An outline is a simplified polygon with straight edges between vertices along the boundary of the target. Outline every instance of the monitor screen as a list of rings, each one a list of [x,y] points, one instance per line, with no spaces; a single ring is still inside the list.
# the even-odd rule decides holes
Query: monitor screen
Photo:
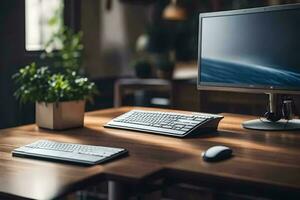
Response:
[[[236,11],[212,13],[200,15],[199,40],[199,69],[198,86],[203,86],[215,88],[221,87],[230,88],[239,88],[249,90],[257,89],[280,90],[287,90],[296,91],[300,90],[300,7],[298,3],[294,6],[280,6],[275,9],[252,9]]]

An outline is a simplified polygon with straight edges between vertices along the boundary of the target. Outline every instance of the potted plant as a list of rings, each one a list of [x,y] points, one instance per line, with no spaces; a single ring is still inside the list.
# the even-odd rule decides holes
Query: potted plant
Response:
[[[22,103],[32,102],[36,104],[36,123],[39,127],[58,130],[83,126],[84,113],[86,100],[91,100],[92,96],[97,93],[97,90],[95,84],[82,75],[80,67],[81,63],[81,52],[83,47],[81,43],[82,33],[75,33],[68,28],[64,27],[52,37],[46,46],[46,52],[42,54],[42,59],[52,64],[39,67],[36,63],[32,63],[19,70],[13,77],[17,86],[17,90],[15,91],[15,95],[20,101]],[[58,50],[54,50],[53,46],[58,44],[62,47]]]

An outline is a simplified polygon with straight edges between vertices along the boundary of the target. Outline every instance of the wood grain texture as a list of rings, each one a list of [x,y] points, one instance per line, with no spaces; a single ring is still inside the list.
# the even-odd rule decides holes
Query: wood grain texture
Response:
[[[222,113],[225,117],[221,122],[218,129],[220,133],[214,137],[197,139],[193,140],[192,143],[196,142],[199,145],[200,151],[214,145],[225,145],[233,149],[234,155],[232,158],[225,161],[214,163],[208,163],[204,161],[198,156],[174,163],[166,167],[164,173],[166,177],[174,177],[178,180],[191,182],[201,184],[213,188],[218,192],[227,191],[238,193],[243,193],[275,199],[299,199],[300,195],[300,131],[294,131],[287,132],[283,131],[256,131],[243,129],[241,126],[242,121],[257,118],[243,115],[231,114]]]
[[[265,193],[275,195],[288,192],[293,195],[299,195],[300,185],[300,132],[264,132],[245,130],[241,128],[241,122],[252,117],[249,116],[226,114],[219,127],[219,134],[215,135],[204,134],[200,137],[182,139],[122,130],[104,128],[103,125],[111,119],[134,108],[132,107],[124,107],[120,108],[103,110],[87,113],[85,117],[85,127],[58,132],[38,128],[34,125],[30,125],[0,130],[0,194],[13,195],[24,198],[41,199],[53,199],[80,188],[84,188],[105,180],[116,180],[138,184],[153,176],[165,178],[177,178],[183,181],[191,181],[214,187],[232,190],[239,190],[252,193],[254,191],[260,194]],[[127,148],[129,152],[129,156],[105,164],[88,167],[13,157],[10,155],[13,149],[32,142],[40,139],[47,139],[56,141]],[[226,145],[232,148],[234,152],[234,157],[223,162],[215,163],[209,163],[203,162],[200,156],[201,152],[211,146],[220,144]],[[248,191],[249,187],[253,189]]]

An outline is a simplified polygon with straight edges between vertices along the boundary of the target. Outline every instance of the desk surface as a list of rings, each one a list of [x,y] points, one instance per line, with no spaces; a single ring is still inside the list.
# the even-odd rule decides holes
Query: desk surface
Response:
[[[85,119],[85,128],[75,129],[59,132],[39,129],[34,125],[30,125],[0,130],[0,194],[7,195],[13,195],[21,197],[39,199],[50,199],[104,180],[119,180],[138,184],[153,176],[167,176],[188,181],[202,182],[208,185],[212,185],[220,188],[235,187],[242,189],[251,188],[256,191],[287,192],[299,195],[300,187],[300,132],[264,132],[245,130],[241,128],[241,122],[254,117],[231,114],[224,114],[225,118],[221,122],[219,128],[220,133],[214,137],[206,135],[201,137],[181,139],[157,135],[146,134],[137,132],[104,128],[103,125],[111,119],[133,108],[131,107],[116,108],[87,113]],[[129,149],[130,156],[105,164],[88,167],[13,157],[10,152],[15,148],[30,143],[39,139],[46,139],[67,142],[118,147]],[[217,163],[205,163],[200,157],[201,152],[211,146],[220,144],[227,145],[233,149],[235,156],[231,159]]]

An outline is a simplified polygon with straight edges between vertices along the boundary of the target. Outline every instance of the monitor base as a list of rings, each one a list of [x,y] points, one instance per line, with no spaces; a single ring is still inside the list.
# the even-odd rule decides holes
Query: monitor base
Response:
[[[255,130],[267,130],[272,131],[291,130],[300,130],[300,119],[298,119],[286,120],[282,119],[276,122],[272,122],[267,120],[264,118],[260,119],[258,119],[246,121],[242,123],[243,128]]]

